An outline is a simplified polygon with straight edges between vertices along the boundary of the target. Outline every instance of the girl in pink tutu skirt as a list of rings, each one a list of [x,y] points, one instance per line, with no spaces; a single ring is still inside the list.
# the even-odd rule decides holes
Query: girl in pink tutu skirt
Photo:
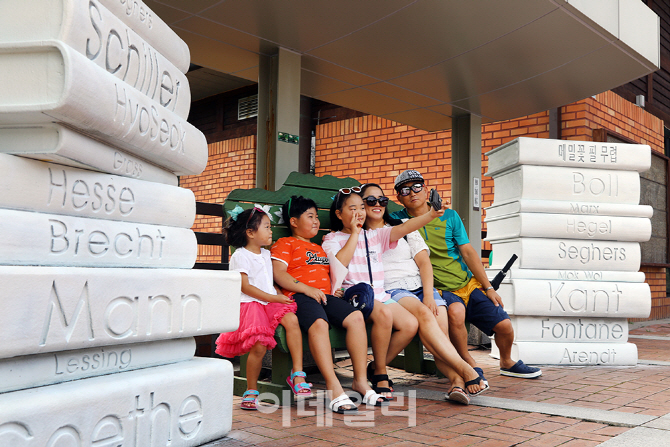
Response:
[[[296,397],[308,397],[312,395],[311,384],[305,382],[305,374],[302,370],[302,336],[295,313],[296,305],[292,298],[285,296],[274,286],[272,265],[269,251],[263,248],[272,244],[272,234],[270,218],[264,211],[256,207],[246,211],[237,206],[224,226],[224,236],[228,244],[236,249],[229,262],[229,270],[241,273],[241,299],[239,328],[234,332],[224,333],[218,336],[216,353],[223,357],[230,358],[248,353],[246,368],[247,389],[243,396],[241,408],[247,410],[257,410],[257,382],[262,365],[262,359],[268,349],[272,349],[277,345],[273,335],[279,323],[286,329],[286,338],[293,364],[293,370],[287,381]]]

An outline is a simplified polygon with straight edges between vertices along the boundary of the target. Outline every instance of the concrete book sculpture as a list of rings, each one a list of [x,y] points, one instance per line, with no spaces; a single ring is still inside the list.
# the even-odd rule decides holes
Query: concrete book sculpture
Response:
[[[49,161],[63,165],[91,170],[127,177],[178,186],[178,177],[170,172],[135,156],[81,134],[71,129],[55,123],[18,127],[0,127],[0,153],[13,154],[44,161]]]
[[[516,199],[530,199],[552,201],[586,202],[593,203],[614,203],[632,205],[638,205],[640,193],[639,173],[631,171],[615,171],[611,170],[527,165],[522,165],[494,176],[494,205]]]
[[[189,268],[193,267],[197,254],[197,241],[192,230],[184,228],[123,222],[12,210],[0,209],[0,234],[4,235],[0,240],[0,265],[26,265],[98,267]]]
[[[39,9],[40,17],[45,21],[40,26],[24,27],[21,31],[22,36],[26,41],[41,40],[58,40],[66,44],[109,73],[141,92],[164,108],[183,118],[188,116],[191,100],[188,80],[184,74],[105,7],[96,1],[82,0],[70,0],[61,5],[58,1],[35,1],[13,1],[12,13],[0,15],[0,27],[6,35],[16,35],[19,24],[16,19],[17,14],[28,15]]]
[[[194,337],[140,343],[90,348],[4,359],[0,359],[0,376],[4,380],[0,384],[0,393],[98,376],[190,360],[194,355],[196,346]]]
[[[185,74],[190,64],[188,47],[142,0],[6,0],[0,19],[0,227],[0,300],[3,304],[0,330],[0,446],[44,445],[197,446],[225,436],[232,424],[233,368],[223,359],[194,359],[194,337],[235,330],[239,323],[240,274],[234,272],[191,270],[197,254],[197,242],[191,228],[195,217],[195,198],[192,192],[178,187],[178,175],[200,174],[207,162],[208,149],[204,135],[187,121],[191,97]]]
[[[494,176],[506,170],[522,165],[555,166],[604,169],[643,172],[651,168],[651,154],[646,145],[636,144],[624,144],[608,142],[600,142],[572,141],[521,137],[497,147],[486,154],[489,162],[487,176]]]
[[[489,174],[494,178],[494,200],[487,212],[487,238],[492,244],[492,260],[488,275],[492,278],[514,253],[520,257],[499,288],[516,331],[513,353],[529,363],[577,365],[597,364],[618,365],[634,365],[637,361],[637,348],[627,341],[626,318],[647,318],[651,309],[651,290],[639,271],[641,260],[640,243],[650,240],[652,207],[640,204],[640,173],[650,168],[652,150],[646,145],[519,138],[489,152]],[[492,355],[499,355],[494,343]]]
[[[536,199],[511,199],[511,200],[493,205],[486,209],[486,215],[487,219],[491,219],[512,214],[521,213],[539,213],[606,216],[639,217],[651,218],[653,213],[653,208],[648,205],[633,205],[613,203],[591,203],[575,201],[552,201]]]
[[[4,422],[0,437],[3,446],[33,445],[38,446],[157,446],[186,447],[201,445],[218,438],[231,429],[232,421],[223,414],[220,407],[232,406],[232,382],[221,381],[222,377],[232,376],[232,366],[229,362],[215,359],[194,359],[190,361],[53,385],[12,392],[1,395],[0,420]]]
[[[2,5],[6,7],[0,19],[0,41],[13,43],[22,41],[55,39],[61,40],[75,48],[84,48],[83,54],[90,54],[92,60],[99,58],[113,71],[122,61],[119,56],[125,56],[130,63],[151,64],[148,55],[155,54],[167,60],[181,72],[186,74],[190,63],[190,53],[187,45],[168,27],[166,23],[141,1],[135,0],[4,0]],[[138,47],[128,34],[132,34],[135,39],[140,38],[152,49]],[[118,64],[107,63],[104,61],[114,57]],[[105,53],[107,46],[112,53],[108,58]],[[183,89],[188,90],[188,84]],[[133,61],[136,57],[141,60]]]
[[[90,218],[100,218],[118,221],[166,225],[190,229],[195,219],[195,199],[192,191],[159,183],[150,182],[35,161],[0,153],[0,208],[34,211]]]
[[[494,218],[487,218],[487,231],[491,234],[487,240],[506,239],[521,237],[531,237],[540,238],[544,237],[557,238],[627,241],[640,242],[648,241],[651,236],[651,223],[649,218],[635,217],[603,216],[542,213],[517,213]]]
[[[202,172],[207,162],[207,145],[204,135],[183,118],[93,63],[70,47],[59,41],[55,40],[0,45],[0,70],[3,74],[3,82],[0,86],[0,123],[5,125],[46,123],[57,121],[65,123],[180,175],[190,175]]]

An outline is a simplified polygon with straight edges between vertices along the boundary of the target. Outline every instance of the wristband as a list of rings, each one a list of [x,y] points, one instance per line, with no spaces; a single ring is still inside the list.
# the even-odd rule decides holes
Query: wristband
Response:
[[[494,287],[493,286],[489,286],[489,287],[485,289],[485,293],[486,293],[490,290],[494,290]]]

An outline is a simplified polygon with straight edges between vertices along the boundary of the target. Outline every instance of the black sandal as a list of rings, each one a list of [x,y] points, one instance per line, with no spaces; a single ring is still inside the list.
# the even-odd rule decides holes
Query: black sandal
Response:
[[[374,369],[372,368],[373,362],[369,363],[366,371],[367,375],[367,379],[371,382],[372,388],[377,394],[389,393],[393,393],[393,382],[387,374],[374,374]],[[381,387],[377,384],[382,381],[387,381],[390,387]]]

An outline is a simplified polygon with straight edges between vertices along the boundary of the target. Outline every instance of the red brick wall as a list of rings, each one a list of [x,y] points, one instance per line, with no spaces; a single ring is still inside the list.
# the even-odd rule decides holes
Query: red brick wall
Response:
[[[256,136],[249,136],[208,144],[209,154],[207,167],[202,174],[195,176],[180,176],[180,186],[191,189],[194,193],[196,201],[211,203],[223,203],[231,190],[241,188],[247,189],[255,187],[256,153]],[[221,233],[222,218],[210,216],[196,216],[196,220],[192,229],[196,231]],[[198,262],[220,262],[221,256],[220,247],[212,246],[198,246]]]
[[[451,185],[451,131],[429,132],[370,115],[351,119],[333,122],[317,126],[316,131],[316,175],[328,174],[339,177],[351,176],[362,182],[372,182],[380,184],[386,193],[393,199],[393,183],[396,176],[405,169],[419,169],[431,187],[436,187],[444,197],[450,197]]]

